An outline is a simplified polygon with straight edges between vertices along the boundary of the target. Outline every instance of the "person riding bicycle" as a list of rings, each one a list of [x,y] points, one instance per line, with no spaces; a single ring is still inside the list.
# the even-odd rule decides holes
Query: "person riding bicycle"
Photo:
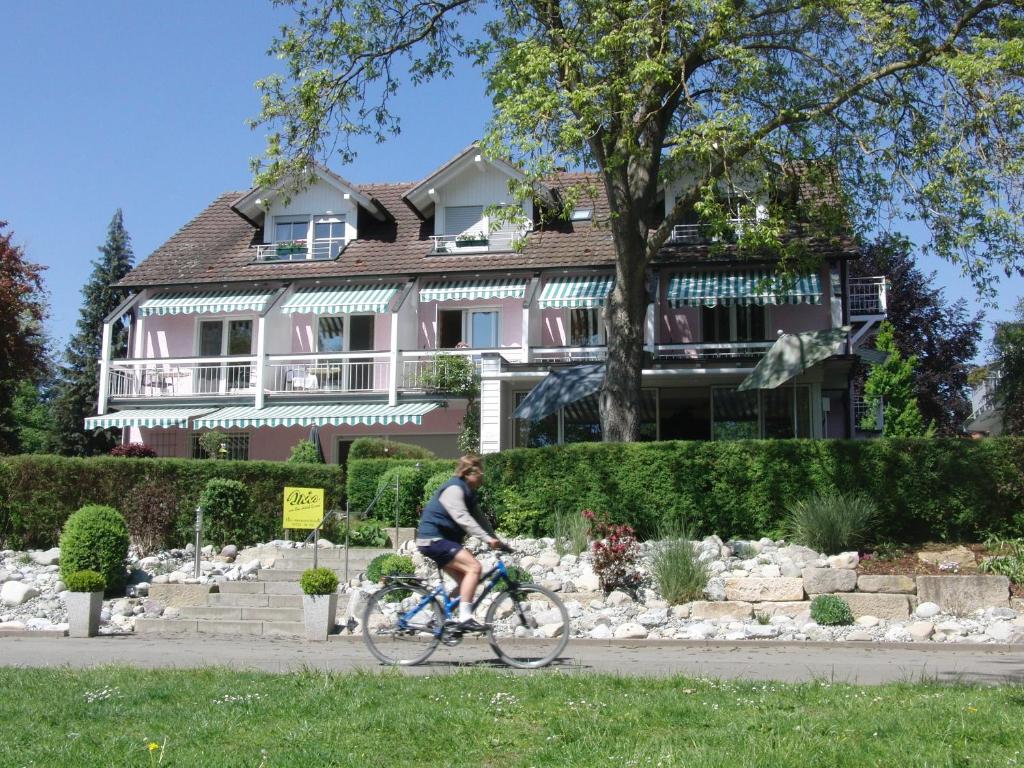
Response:
[[[422,513],[416,535],[416,544],[420,552],[431,559],[445,572],[458,582],[460,599],[458,628],[464,632],[482,632],[487,628],[474,619],[472,612],[473,598],[482,573],[482,566],[473,554],[462,545],[467,536],[475,536],[485,541],[494,550],[505,546],[495,535],[492,527],[479,508],[476,493],[483,481],[482,459],[478,456],[467,455],[460,458],[455,474],[436,491]]]

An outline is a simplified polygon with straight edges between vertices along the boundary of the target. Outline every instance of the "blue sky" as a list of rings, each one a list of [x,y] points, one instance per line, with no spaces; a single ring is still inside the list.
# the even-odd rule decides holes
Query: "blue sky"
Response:
[[[0,123],[0,146],[4,151],[3,182],[0,186],[0,215],[30,259],[48,266],[45,278],[52,302],[48,329],[59,351],[79,315],[81,292],[115,209],[122,208],[139,262],[222,192],[250,188],[249,159],[263,151],[263,132],[249,130],[244,121],[259,112],[259,97],[253,83],[280,65],[265,53],[276,30],[288,19],[288,10],[273,7],[268,0],[142,2],[35,2],[4,5],[4,44],[0,49],[0,75],[5,86],[6,116]],[[489,111],[479,73],[463,65],[454,79],[404,91],[400,98],[404,132],[384,145],[364,143],[355,165],[330,167],[355,182],[416,180],[480,136]],[[972,306],[981,306],[969,284],[948,264],[928,260],[919,264],[926,273],[936,269],[948,297],[966,297]],[[987,309],[987,320],[1006,318],[1024,289],[1024,279],[1003,280],[996,308]],[[924,233],[912,228],[907,233],[919,241]]]

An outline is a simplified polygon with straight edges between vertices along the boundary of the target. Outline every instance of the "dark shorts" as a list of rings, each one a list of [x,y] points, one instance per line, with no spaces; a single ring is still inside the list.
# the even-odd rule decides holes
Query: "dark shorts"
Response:
[[[462,544],[454,541],[443,539],[439,539],[426,546],[422,546],[418,547],[420,553],[432,559],[438,566],[442,568],[452,561],[460,550],[463,548]]]

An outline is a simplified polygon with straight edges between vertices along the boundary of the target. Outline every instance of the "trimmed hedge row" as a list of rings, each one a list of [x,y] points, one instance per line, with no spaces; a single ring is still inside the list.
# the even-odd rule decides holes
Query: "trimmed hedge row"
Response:
[[[163,497],[177,500],[176,521],[167,532],[172,544],[185,544],[184,534],[191,529],[194,510],[208,480],[212,478],[233,479],[244,484],[252,498],[255,529],[263,540],[281,537],[282,490],[285,485],[325,488],[327,509],[344,504],[344,470],[339,466],[277,462],[223,461],[181,459],[71,458],[48,455],[23,455],[0,458],[0,480],[0,546],[11,548],[46,548],[57,544],[62,526],[72,512],[88,504],[109,505],[125,513],[131,523],[130,510],[143,511],[157,489],[167,489]],[[256,542],[235,542],[241,546]]]
[[[362,514],[374,499],[377,493],[380,480],[389,469],[400,466],[415,468],[416,464],[420,465],[416,495],[417,501],[422,491],[424,482],[432,475],[443,472],[452,474],[457,464],[455,460],[433,459],[435,460],[413,459],[349,459],[347,470],[347,496],[353,516]],[[394,492],[380,508],[371,510],[369,517],[377,517],[393,522],[393,502]],[[408,514],[415,515],[418,510],[409,510]]]
[[[874,539],[911,543],[933,540],[983,540],[987,535],[1024,536],[1024,439],[998,438],[975,441],[948,439],[846,441],[810,440],[717,442],[669,442],[630,444],[585,444],[506,451],[485,456],[484,508],[494,511],[505,528],[518,528],[515,533],[550,533],[554,514],[589,509],[607,512],[613,521],[631,523],[642,536],[654,536],[662,525],[684,521],[694,536],[751,537],[778,534],[788,503],[822,492],[861,493],[876,502],[881,516]]]

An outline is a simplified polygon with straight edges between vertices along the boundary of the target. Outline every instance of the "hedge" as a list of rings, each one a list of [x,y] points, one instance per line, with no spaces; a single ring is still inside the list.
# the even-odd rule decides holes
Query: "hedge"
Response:
[[[925,541],[980,541],[989,535],[1024,536],[1024,440],[1011,438],[977,440],[940,439],[847,441],[805,440],[714,442],[668,442],[629,444],[581,444],[534,449],[515,449],[485,456],[484,508],[490,507],[501,519],[507,514],[540,516],[550,532],[550,522],[557,511],[575,513],[586,508],[607,512],[613,521],[631,523],[642,536],[653,536],[664,523],[684,522],[693,536],[754,537],[779,534],[787,504],[819,492],[861,493],[876,502],[881,518],[874,535],[877,540],[914,543]]]
[[[433,459],[435,460],[391,459],[349,459],[347,471],[347,497],[353,516],[361,515],[377,495],[379,481],[383,474],[395,466],[414,466],[419,463],[421,477],[425,479],[439,472],[447,472],[452,475],[457,464],[456,460]],[[375,517],[375,511],[371,510],[369,517]]]
[[[196,502],[210,478],[236,479],[246,486],[252,498],[254,513],[264,540],[281,537],[282,491],[284,485],[325,488],[327,509],[344,505],[344,469],[338,466],[276,462],[196,460],[185,459],[71,458],[48,455],[23,455],[0,458],[0,466],[10,469],[9,475],[0,471],[0,500],[9,494],[10,508],[6,515],[0,502],[0,548],[47,548],[56,545],[63,525],[72,512],[88,504],[104,504],[121,510],[139,501],[132,495],[140,488],[152,489],[155,484],[164,484],[178,501],[177,524],[168,533],[170,544],[184,545],[183,533],[190,530]],[[240,546],[256,542],[236,542]]]

